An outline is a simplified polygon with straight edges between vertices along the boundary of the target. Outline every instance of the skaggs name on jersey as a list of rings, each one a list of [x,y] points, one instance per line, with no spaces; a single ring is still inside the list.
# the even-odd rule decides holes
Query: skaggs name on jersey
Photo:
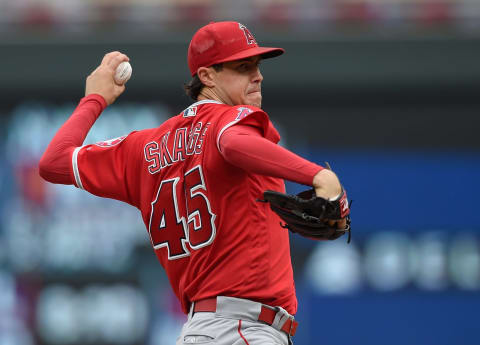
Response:
[[[166,132],[160,139],[159,141],[151,141],[144,146],[144,156],[146,161],[150,163],[148,170],[150,174],[155,174],[165,167],[173,164],[176,162],[185,160],[186,156],[201,153],[204,141],[204,138],[210,123],[202,124],[202,122],[197,122],[189,133],[187,127],[177,129],[174,135],[174,139],[169,141],[170,131]]]

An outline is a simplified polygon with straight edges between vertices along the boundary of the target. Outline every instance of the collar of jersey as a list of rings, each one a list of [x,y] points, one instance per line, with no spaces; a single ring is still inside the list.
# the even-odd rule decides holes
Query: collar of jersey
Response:
[[[202,100],[200,101],[199,101],[195,103],[194,103],[187,108],[187,109],[192,107],[194,106],[198,106],[198,105],[211,103],[218,104],[222,104],[224,103],[214,100]]]

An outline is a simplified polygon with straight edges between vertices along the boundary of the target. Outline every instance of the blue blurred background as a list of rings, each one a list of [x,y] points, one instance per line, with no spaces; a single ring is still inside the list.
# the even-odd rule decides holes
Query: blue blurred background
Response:
[[[237,20],[247,25],[261,44],[287,48],[284,57],[263,62],[264,107],[283,136],[281,144],[319,164],[328,161],[341,178],[352,200],[353,236],[351,245],[343,239],[323,244],[291,235],[292,258],[299,300],[297,344],[352,345],[480,345],[478,318],[480,303],[480,215],[477,211],[480,163],[480,65],[480,2],[476,0],[121,0],[83,1],[26,0],[14,1],[0,0],[0,292],[0,345],[120,344],[173,345],[185,319],[151,248],[138,211],[119,202],[96,198],[72,187],[46,184],[39,178],[36,164],[56,130],[68,117],[83,94],[85,77],[97,66],[105,52],[118,49],[130,55],[134,73],[123,96],[100,117],[86,140],[86,144],[117,137],[136,129],[154,127],[192,103],[183,93],[181,85],[189,79],[186,56],[189,40],[196,29],[212,20]],[[287,182],[289,192],[298,192],[305,187]]]

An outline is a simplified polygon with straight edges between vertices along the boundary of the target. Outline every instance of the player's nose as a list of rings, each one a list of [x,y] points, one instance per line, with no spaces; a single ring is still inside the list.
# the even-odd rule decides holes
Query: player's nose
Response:
[[[263,75],[261,73],[259,68],[257,67],[255,70],[253,77],[253,81],[256,83],[259,83],[263,81]]]

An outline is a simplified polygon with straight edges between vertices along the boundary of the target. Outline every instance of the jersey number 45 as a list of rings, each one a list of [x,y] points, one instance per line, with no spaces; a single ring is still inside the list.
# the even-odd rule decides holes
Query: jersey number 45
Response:
[[[155,199],[151,204],[151,212],[149,226],[149,232],[152,244],[155,250],[167,246],[169,260],[179,259],[190,255],[190,249],[196,250],[209,245],[213,242],[216,233],[215,222],[215,215],[212,211],[208,197],[201,166],[196,166],[185,173],[183,185],[179,185],[180,177],[163,180],[160,185]],[[179,205],[185,205],[182,209]]]

